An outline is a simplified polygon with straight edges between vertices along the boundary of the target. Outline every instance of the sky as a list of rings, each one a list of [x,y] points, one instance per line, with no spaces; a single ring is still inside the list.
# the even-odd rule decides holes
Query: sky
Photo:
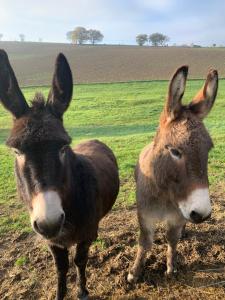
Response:
[[[143,33],[150,34],[156,32],[160,32],[166,35],[170,38],[169,44],[199,44],[205,46],[214,44],[221,45],[225,45],[225,1],[221,0],[130,0],[63,0],[59,1],[55,0],[0,0],[0,31],[3,35],[3,40],[19,40],[19,34],[24,34],[26,39],[30,41],[37,41],[41,38],[45,42],[67,42],[66,37],[66,33],[78,26],[100,30],[104,36],[104,43],[113,44],[135,44],[135,38],[137,34]]]

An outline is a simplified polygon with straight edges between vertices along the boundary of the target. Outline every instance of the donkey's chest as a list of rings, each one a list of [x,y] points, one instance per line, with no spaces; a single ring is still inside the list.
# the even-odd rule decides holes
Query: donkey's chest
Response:
[[[78,243],[87,240],[95,240],[97,237],[97,226],[91,226],[93,227],[88,226],[85,228],[81,228],[78,226],[72,225],[68,226],[64,226],[59,234],[56,238],[49,240],[49,243],[52,244],[56,245],[60,247],[69,248]]]
[[[59,236],[55,238],[48,241],[51,244],[56,245],[63,248],[69,248],[71,247],[78,242],[78,240],[76,236],[71,236],[70,233],[71,235],[70,231],[68,231],[64,230],[63,232],[59,234]]]
[[[143,216],[142,216],[146,224],[153,223],[168,223],[176,225],[177,224],[181,222],[183,222],[183,218],[178,210],[178,209],[171,207],[163,206],[159,208],[160,207],[157,208],[153,206],[152,207],[150,206],[143,214]]]

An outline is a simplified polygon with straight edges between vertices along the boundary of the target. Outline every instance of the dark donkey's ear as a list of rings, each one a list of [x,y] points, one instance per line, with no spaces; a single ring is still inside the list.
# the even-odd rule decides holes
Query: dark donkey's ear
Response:
[[[67,60],[65,56],[61,53],[56,57],[55,69],[53,77],[52,85],[48,98],[47,104],[50,109],[54,115],[60,118],[61,118],[64,112],[65,112],[69,105],[72,97],[73,87],[73,82],[71,70]]]
[[[218,87],[218,74],[217,70],[211,69],[208,74],[204,85],[202,88],[197,94],[189,105],[190,110],[200,118],[203,119],[210,111],[213,105],[216,98]]]
[[[177,118],[182,107],[181,99],[182,99],[184,93],[188,71],[188,66],[181,66],[181,67],[177,69],[170,82],[169,87],[168,96],[165,107],[165,111],[167,116],[170,120],[173,120]]]
[[[19,87],[16,77],[12,68],[9,62],[9,60],[7,54],[4,50],[0,50],[0,100],[5,108],[10,111],[13,115],[14,117],[18,118],[25,114],[29,109],[29,107]]]

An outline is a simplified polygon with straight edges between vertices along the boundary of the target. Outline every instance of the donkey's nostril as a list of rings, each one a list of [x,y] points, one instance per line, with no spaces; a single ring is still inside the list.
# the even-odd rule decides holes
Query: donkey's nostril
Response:
[[[36,219],[33,224],[34,229],[37,231],[38,231],[38,227]]]
[[[36,231],[41,234],[43,234],[45,232],[45,228],[44,223],[42,223],[37,220],[35,220],[33,224],[33,226],[35,230]]]
[[[193,222],[195,223],[199,223],[203,221],[203,217],[199,213],[195,211],[191,211],[190,217]]]
[[[60,217],[61,219],[62,224],[63,223],[65,219],[65,213],[62,213]]]
[[[46,237],[47,238],[51,238],[57,235],[60,231],[64,223],[65,218],[65,214],[63,212],[59,217],[57,221],[53,222],[47,222],[46,220],[42,221],[41,221],[37,219],[33,222],[33,227],[36,232]]]

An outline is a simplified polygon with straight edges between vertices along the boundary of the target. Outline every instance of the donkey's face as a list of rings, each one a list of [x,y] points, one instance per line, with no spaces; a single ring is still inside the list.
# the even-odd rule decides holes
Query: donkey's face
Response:
[[[3,104],[14,116],[13,125],[10,136],[7,141],[7,145],[15,150],[16,158],[16,172],[19,190],[21,191],[29,208],[32,225],[35,231],[47,238],[51,238],[59,234],[64,222],[65,216],[61,194],[65,172],[65,157],[70,143],[70,139],[63,126],[62,117],[70,102],[72,95],[72,74],[66,58],[61,54],[57,57],[51,90],[46,104],[42,95],[37,94],[31,107],[29,107],[19,87],[13,71],[9,63],[8,58],[5,52],[0,50],[0,99]]]
[[[208,153],[213,146],[212,141],[202,121],[211,109],[217,94],[218,80],[218,76],[217,71],[211,70],[208,75],[204,86],[190,104],[186,106],[181,104],[181,100],[184,93],[185,85],[188,71],[188,67],[184,66],[176,71],[170,83],[168,97],[163,112],[161,116],[159,129],[154,142],[154,150],[155,156],[153,164],[154,173],[159,186],[168,192],[168,196],[179,209],[185,218],[195,223],[202,222],[211,215],[211,206],[209,197],[207,167],[208,157]]]

